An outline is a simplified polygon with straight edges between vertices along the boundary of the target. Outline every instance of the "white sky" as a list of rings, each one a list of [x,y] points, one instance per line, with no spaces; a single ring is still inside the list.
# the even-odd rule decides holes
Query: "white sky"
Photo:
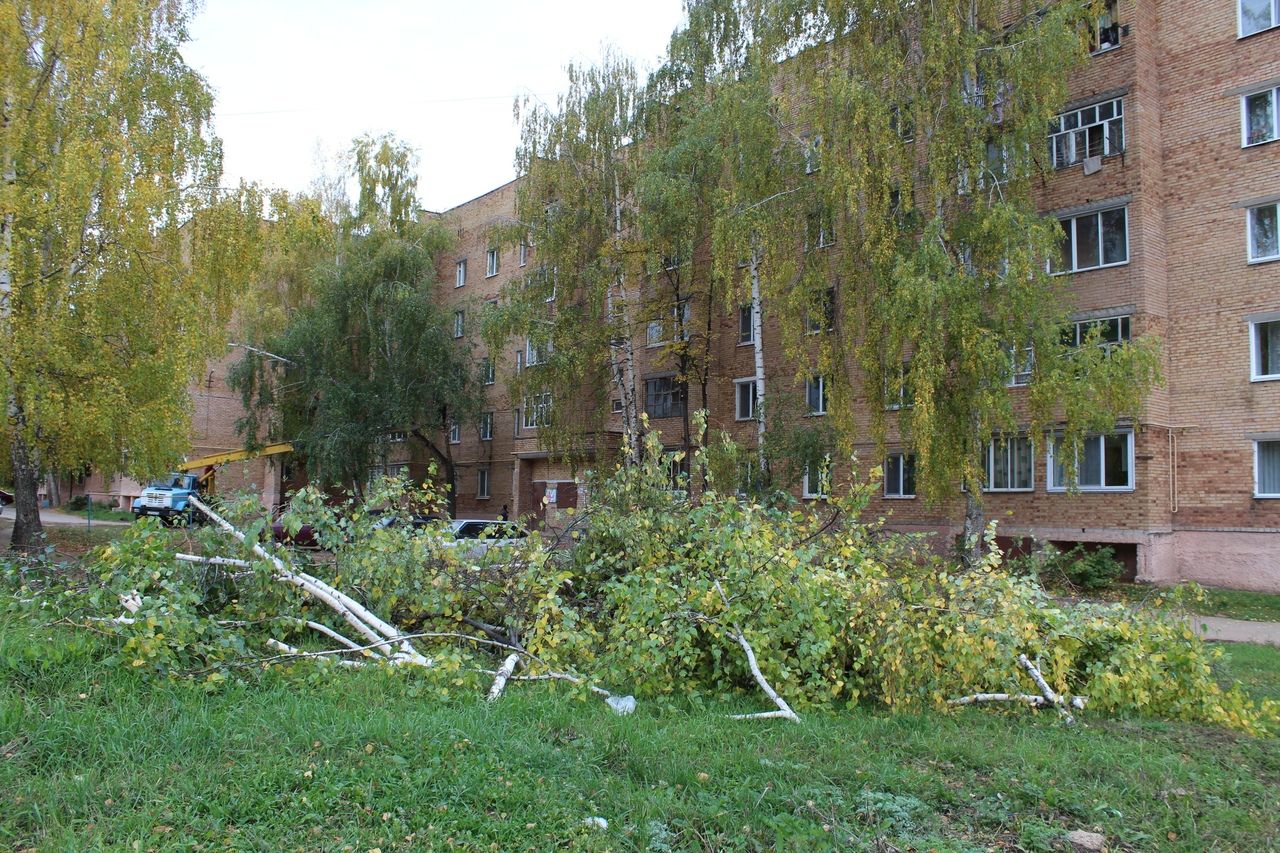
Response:
[[[652,68],[682,16],[681,0],[315,0],[204,0],[204,7],[191,24],[191,41],[182,48],[187,61],[204,75],[216,93],[215,129],[225,143],[225,184],[232,185],[242,178],[296,191],[305,190],[321,169],[320,160],[345,149],[357,134],[391,132],[416,148],[419,155],[419,196],[424,207],[439,211],[464,202],[512,179],[518,131],[511,108],[516,95],[532,92],[550,104],[564,87],[567,63],[596,61],[605,44],[634,59],[643,71]]]

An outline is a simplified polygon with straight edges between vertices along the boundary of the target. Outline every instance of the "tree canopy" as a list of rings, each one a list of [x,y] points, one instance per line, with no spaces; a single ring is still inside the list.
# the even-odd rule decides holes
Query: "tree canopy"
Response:
[[[190,407],[187,386],[223,347],[226,322],[255,262],[261,199],[253,188],[221,189],[221,147],[209,125],[213,94],[179,54],[191,5],[181,0],[120,0],[106,4],[75,0],[21,0],[0,6],[0,162],[0,210],[4,243],[0,269],[0,389],[7,401],[5,468],[14,478],[18,509],[13,538],[14,547],[29,547],[40,534],[35,492],[40,474],[95,469],[144,477],[168,467],[187,448]]]

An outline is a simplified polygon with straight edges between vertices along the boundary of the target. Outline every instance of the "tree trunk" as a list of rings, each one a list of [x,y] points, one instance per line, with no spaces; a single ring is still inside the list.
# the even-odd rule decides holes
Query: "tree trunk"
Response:
[[[767,466],[765,443],[766,425],[764,405],[765,401],[765,372],[762,330],[761,291],[759,272],[759,251],[752,249],[750,274],[753,345],[756,397],[757,462],[761,485],[765,481]]]
[[[448,488],[447,495],[447,509],[451,518],[456,517],[457,508],[456,481],[456,467],[451,455],[444,452],[422,432],[420,428],[414,427],[411,431],[412,435],[419,440],[440,463],[443,469]]]
[[[32,553],[44,544],[44,534],[41,523],[38,504],[38,490],[39,476],[31,450],[20,433],[15,433],[12,439],[11,454],[14,482],[15,518],[11,541],[11,550]]]
[[[985,516],[981,499],[977,493],[977,486],[972,484],[965,494],[965,513],[963,533],[964,539],[962,546],[963,556],[966,564],[971,568],[979,564],[982,560],[984,547],[983,538],[985,527]]]

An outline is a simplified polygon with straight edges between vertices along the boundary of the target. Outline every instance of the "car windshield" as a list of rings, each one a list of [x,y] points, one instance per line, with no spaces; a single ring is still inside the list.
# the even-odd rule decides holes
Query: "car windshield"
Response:
[[[453,524],[454,534],[457,539],[476,539],[482,536],[492,539],[509,539],[522,538],[528,534],[524,530],[509,522],[480,520],[472,521],[458,521]]]

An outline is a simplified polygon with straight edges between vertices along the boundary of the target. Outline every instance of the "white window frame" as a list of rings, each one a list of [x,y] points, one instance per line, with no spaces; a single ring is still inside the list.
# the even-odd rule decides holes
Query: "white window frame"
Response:
[[[1280,26],[1280,0],[1270,0],[1271,10],[1271,22],[1269,26],[1247,33],[1244,30],[1244,22],[1243,5],[1242,0],[1237,0],[1238,34],[1238,38],[1244,38],[1273,29]]]
[[[451,419],[448,424],[448,444],[461,444],[461,424],[455,419]]]
[[[526,266],[528,261],[531,248],[527,240],[522,240],[519,245],[518,254],[518,265],[522,267]]]
[[[817,323],[814,319],[814,312],[805,309],[802,320],[806,334],[818,334],[834,330],[836,310],[835,303],[836,295],[834,286],[825,289],[817,307],[819,312]]]
[[[887,454],[885,460],[882,477],[884,498],[894,500],[916,499],[915,489],[910,493],[906,493],[905,485],[907,465],[908,460],[911,460],[914,481],[915,454],[900,451]],[[897,493],[890,493],[889,488],[889,459],[898,458],[902,460],[898,467],[898,474]]]
[[[1253,441],[1254,461],[1254,479],[1253,498],[1258,499],[1280,499],[1280,492],[1270,493],[1261,491],[1261,445],[1266,444],[1280,445],[1280,439],[1257,439]]]
[[[549,410],[553,403],[550,391],[545,393],[531,395],[525,398],[520,422],[524,430],[537,429],[547,422]]]
[[[482,359],[482,377],[484,386],[494,385],[496,381],[496,370],[495,363],[492,357],[487,356]]]
[[[1006,383],[1006,387],[1012,388],[1029,386],[1034,372],[1034,347],[1028,347],[1018,348],[1014,347],[1005,347],[1009,356],[1010,368],[1010,377]],[[1022,355],[1019,360],[1019,351]]]
[[[805,378],[805,399],[806,415],[812,417],[828,415],[828,403],[827,390],[825,384],[825,375],[814,375]],[[819,406],[815,409],[812,405],[811,394],[816,384],[819,401]]]
[[[748,303],[739,307],[738,316],[738,346],[746,346],[755,343],[755,312],[753,303]],[[743,324],[744,318],[747,322],[747,326],[744,330]]]
[[[1034,473],[1035,469],[1035,444],[1031,437],[1023,434],[993,437],[988,443],[986,450],[986,470],[983,488],[983,492],[1002,493],[1033,492],[1035,487]],[[1008,455],[1007,468],[1012,478],[1016,470],[1014,464],[1014,447],[1024,443],[1029,449],[1031,463],[1029,467],[1030,483],[1025,486],[996,487],[992,485],[994,480],[996,452],[1002,452]]]
[[[1241,121],[1241,138],[1242,148],[1256,147],[1280,139],[1280,86],[1263,88],[1243,94],[1240,99]],[[1249,99],[1260,95],[1269,95],[1271,100],[1271,111],[1272,125],[1270,137],[1253,143],[1249,139],[1249,120],[1247,107]]]
[[[486,251],[486,278],[490,278],[494,277],[498,274],[500,266],[499,251],[497,248],[491,248]]]
[[[467,267],[467,263],[466,259],[461,259],[456,262],[455,275],[455,288],[463,287],[466,283]]]
[[[1136,444],[1133,429],[1123,427],[1108,434],[1096,433],[1085,436],[1084,441],[1096,440],[1103,441],[1107,435],[1122,435],[1127,436],[1129,482],[1126,486],[1084,485],[1079,483],[1079,473],[1077,469],[1076,489],[1081,492],[1133,492],[1136,488],[1135,448]],[[1060,493],[1067,491],[1066,482],[1058,483],[1054,478],[1055,458],[1062,436],[1054,433],[1047,442],[1046,463],[1046,491]],[[1106,483],[1105,454],[1101,454],[1100,459],[1103,467],[1100,471],[1100,479]],[[1079,468],[1079,453],[1074,463]]]
[[[1097,346],[1102,349],[1109,352],[1112,348],[1129,343],[1132,339],[1132,315],[1123,314],[1076,321],[1072,323],[1073,335],[1073,346],[1079,348],[1087,337],[1092,327],[1116,320],[1118,332],[1125,333],[1117,340],[1102,339],[1098,341]]]
[[[824,455],[823,459],[818,464],[819,472],[815,489],[811,472],[811,466],[806,464],[802,474],[801,493],[802,499],[819,500],[828,498],[830,493],[832,468],[832,463],[829,455]]]
[[[1248,263],[1255,264],[1272,262],[1280,259],[1280,202],[1271,202],[1269,203],[1246,208],[1246,239]],[[1270,208],[1275,212],[1277,227],[1277,249],[1276,254],[1260,256],[1255,255],[1255,243],[1253,234],[1254,228],[1254,220],[1257,212]]]
[[[810,213],[806,221],[806,231],[805,236],[806,250],[815,249],[823,249],[835,246],[837,239],[834,214],[824,207],[822,210]],[[815,225],[817,233],[813,233]]]
[[[476,468],[477,476],[477,487],[476,500],[485,500],[490,498],[490,469],[488,465],[483,465]]]
[[[493,431],[495,412],[491,411],[486,411],[481,413],[479,429],[480,441],[489,441],[493,440]]]
[[[803,148],[803,154],[805,166],[805,175],[811,175],[821,171],[821,157],[823,145],[823,136],[819,134],[814,134],[805,138]]]
[[[1126,150],[1125,119],[1122,98],[1104,100],[1061,113],[1053,119],[1048,136],[1050,161],[1054,169],[1066,169],[1080,164],[1088,157],[1087,138],[1089,128],[1102,126],[1102,158],[1120,155]],[[1111,118],[1097,119],[1097,109],[1105,105],[1113,105]],[[1066,140],[1067,156],[1065,160],[1059,160],[1057,142],[1060,138]],[[1112,125],[1119,123],[1119,148],[1113,148]],[[1083,132],[1085,137],[1085,152],[1078,151],[1076,145],[1077,135]],[[1086,124],[1081,124],[1084,111],[1094,110],[1094,120]],[[1069,128],[1064,127],[1075,116],[1074,126]]]
[[[465,336],[465,310],[458,310],[454,312],[454,318],[453,339],[459,339]]]
[[[1070,268],[1056,270],[1052,268],[1054,260],[1050,260],[1050,270],[1053,275],[1063,275],[1124,266],[1130,263],[1131,256],[1130,233],[1130,222],[1127,205],[1107,208],[1060,219],[1060,223],[1070,223],[1071,249],[1072,255]],[[1104,238],[1102,232],[1102,215],[1118,211],[1124,211],[1125,253],[1124,261],[1104,262]],[[1078,263],[1077,252],[1079,244],[1077,233],[1077,224],[1080,220],[1097,216],[1098,227],[1099,265],[1082,267]]]
[[[623,411],[623,402],[621,398],[611,398],[611,414],[621,414]]]
[[[744,422],[757,420],[759,404],[758,397],[758,391],[755,377],[734,380],[734,409],[735,421]],[[743,401],[748,402],[749,415],[743,416]]]
[[[1280,324],[1280,311],[1255,317],[1250,319],[1249,324],[1250,346],[1250,376],[1252,382],[1263,382],[1280,380],[1280,364],[1273,365],[1275,372],[1266,374],[1261,372],[1262,354],[1260,327],[1271,324]],[[1279,328],[1276,334],[1280,334]]]
[[[653,319],[648,322],[646,329],[646,347],[651,348],[659,347],[666,344],[664,322],[660,319]]]
[[[526,337],[524,356],[524,367],[536,366],[547,362],[554,353],[554,344],[549,338],[541,344],[535,344],[531,337]]]

